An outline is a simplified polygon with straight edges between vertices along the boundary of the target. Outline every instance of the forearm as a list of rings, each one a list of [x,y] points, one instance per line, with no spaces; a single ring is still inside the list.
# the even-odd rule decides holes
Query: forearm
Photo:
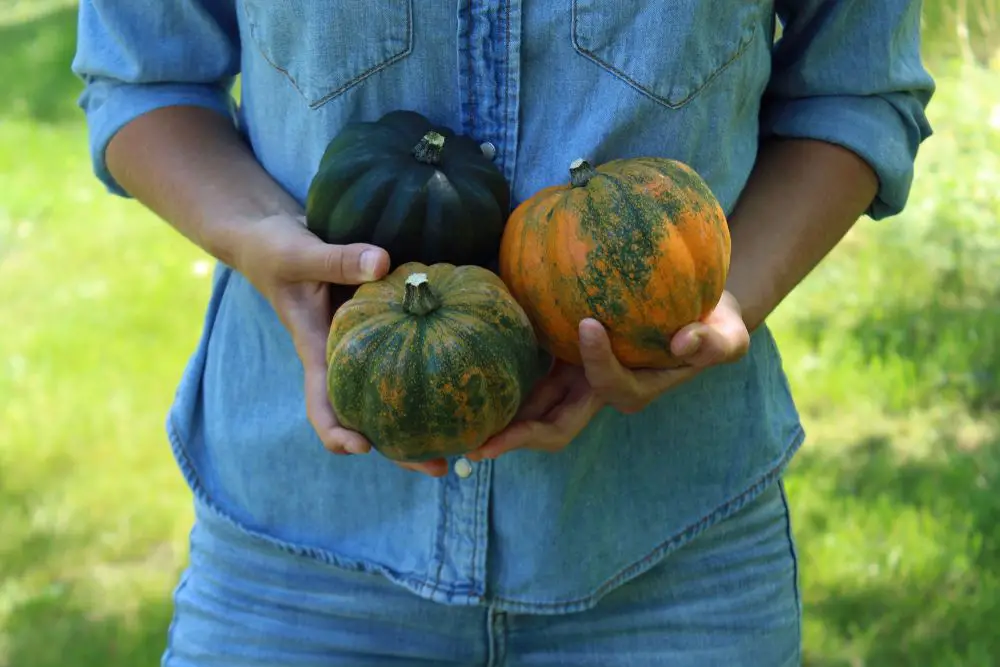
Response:
[[[877,192],[878,182],[873,170],[854,153],[829,143],[807,140],[780,140],[763,145],[748,183],[730,218],[732,241],[731,265],[727,287],[741,305],[745,322],[751,331],[757,328],[783,300],[835,246],[865,211]]]
[[[208,253],[230,266],[236,266],[236,253],[241,235],[253,221],[282,213],[301,214],[301,207],[261,166],[227,119],[211,110],[178,106],[161,108],[140,116],[122,128],[109,143],[106,155],[109,171],[127,192]]]

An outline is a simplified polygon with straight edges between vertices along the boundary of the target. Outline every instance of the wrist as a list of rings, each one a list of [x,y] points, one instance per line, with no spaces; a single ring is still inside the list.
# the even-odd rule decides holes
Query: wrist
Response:
[[[302,216],[285,211],[274,213],[267,213],[256,216],[246,216],[240,215],[229,219],[228,223],[215,226],[213,234],[216,252],[212,253],[222,262],[242,274],[249,277],[259,268],[263,257],[270,255],[275,252],[281,253],[281,245],[287,245],[288,235],[283,232],[288,230],[306,233]]]
[[[752,333],[761,326],[780,301],[781,297],[778,293],[775,283],[767,280],[767,276],[761,272],[750,276],[745,273],[738,273],[735,279],[731,271],[725,290],[738,305],[740,315],[748,331]]]
[[[245,246],[256,242],[255,226],[261,220],[281,214],[293,219],[302,212],[299,203],[267,173],[229,120],[209,110],[191,107],[165,107],[147,113],[133,120],[118,132],[107,147],[107,162],[112,174],[125,190],[203,250],[227,265],[236,267]],[[159,156],[157,160],[148,160],[150,154]]]

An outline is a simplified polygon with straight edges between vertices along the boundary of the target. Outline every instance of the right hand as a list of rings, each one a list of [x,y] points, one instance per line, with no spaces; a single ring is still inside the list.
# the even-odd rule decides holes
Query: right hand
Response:
[[[548,374],[537,383],[514,419],[507,427],[487,440],[481,447],[465,455],[470,461],[477,462],[483,459],[492,459],[518,449],[528,449],[555,453],[567,447],[605,405],[604,401],[597,395],[589,383],[583,367],[555,360]]]
[[[270,303],[289,332],[304,369],[304,385],[307,416],[326,449],[336,454],[361,454],[370,451],[371,445],[360,433],[341,427],[329,402],[327,390],[326,342],[333,313],[330,295],[331,285],[355,285],[379,279],[389,271],[390,258],[384,249],[368,244],[333,245],[325,243],[306,228],[303,217],[284,214],[262,219],[242,231],[234,261],[235,267]]]

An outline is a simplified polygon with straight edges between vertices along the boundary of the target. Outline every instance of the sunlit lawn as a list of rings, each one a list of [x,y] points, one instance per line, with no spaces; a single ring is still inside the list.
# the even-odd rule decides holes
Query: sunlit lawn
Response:
[[[170,614],[170,591],[186,557],[189,499],[168,451],[162,424],[177,381],[199,332],[208,286],[206,257],[137,205],[107,196],[90,174],[84,127],[73,103],[78,87],[66,69],[72,50],[75,9],[6,0],[0,10],[0,286],[0,666],[39,667],[74,666],[128,667],[157,664]],[[1000,352],[994,310],[1000,296],[1000,73],[943,71],[931,114],[937,133],[924,150],[909,212],[883,224],[865,221],[772,320],[811,437],[788,478],[802,561],[808,664],[859,666],[982,666],[1000,664],[1000,434],[986,415],[1000,407]]]

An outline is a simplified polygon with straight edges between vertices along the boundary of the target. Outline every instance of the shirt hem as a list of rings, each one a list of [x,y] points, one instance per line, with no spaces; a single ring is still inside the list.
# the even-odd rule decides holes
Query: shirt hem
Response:
[[[604,596],[613,590],[648,571],[664,560],[668,555],[687,544],[704,531],[737,513],[756,499],[774,483],[778,481],[790,461],[805,440],[805,432],[801,425],[797,425],[781,457],[769,470],[741,492],[723,502],[711,512],[662,542],[646,555],[622,569],[587,595],[569,600],[536,601],[532,602],[500,596],[491,597],[490,606],[498,611],[513,613],[561,614],[584,611],[594,608]]]
[[[248,527],[220,507],[207,491],[193,462],[185,450],[179,430],[172,417],[167,418],[166,429],[172,452],[183,476],[194,497],[198,516],[222,521],[226,526],[294,556],[308,558],[349,571],[381,575],[417,595],[434,602],[458,606],[487,606],[499,612],[554,615],[584,611],[594,608],[607,593],[653,568],[672,552],[688,543],[705,530],[736,513],[755,499],[777,480],[805,439],[805,431],[797,424],[781,457],[767,472],[742,491],[719,505],[711,512],[661,543],[643,557],[622,569],[588,594],[574,599],[529,602],[521,599],[489,595],[470,587],[444,586],[426,579],[400,572],[382,563],[347,557],[323,548],[294,544]]]
[[[193,462],[186,452],[178,429],[172,418],[167,417],[167,433],[173,455],[186,482],[194,497],[197,517],[206,517],[207,512],[211,519],[222,521],[227,526],[273,547],[297,557],[305,557],[349,571],[383,575],[395,583],[420,596],[436,602],[452,605],[471,606],[483,604],[485,600],[481,592],[459,586],[445,587],[398,571],[384,564],[347,557],[322,548],[292,543],[246,526],[235,517],[221,508],[208,492]]]

